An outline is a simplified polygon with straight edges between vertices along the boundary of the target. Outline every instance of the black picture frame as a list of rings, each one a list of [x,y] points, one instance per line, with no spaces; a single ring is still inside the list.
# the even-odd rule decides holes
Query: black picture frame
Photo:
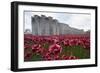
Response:
[[[89,6],[79,5],[75,5],[61,4],[57,4],[43,3],[28,2],[21,2],[13,1],[15,2],[11,2],[11,71],[16,71],[14,72],[19,71],[30,71],[39,70],[43,70],[58,69],[73,68],[90,67],[98,66],[97,65],[97,6]],[[91,64],[81,65],[65,66],[59,66],[45,67],[31,68],[18,68],[18,45],[19,47],[18,42],[18,35],[19,37],[18,28],[19,27],[18,20],[18,6],[20,5],[24,5],[29,6],[27,5],[32,6],[41,6],[56,7],[60,7],[67,8],[65,7],[72,8],[78,8],[82,9],[80,8],[85,9],[91,9],[95,10],[95,36],[94,34],[95,38],[95,64]]]

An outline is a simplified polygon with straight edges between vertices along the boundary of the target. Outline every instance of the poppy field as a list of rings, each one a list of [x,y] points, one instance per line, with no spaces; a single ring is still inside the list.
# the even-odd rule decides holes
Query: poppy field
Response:
[[[90,58],[90,36],[85,34],[69,35],[58,35],[42,36],[38,36],[30,34],[24,34],[24,61],[46,61],[61,60],[71,60],[82,59],[86,59]]]

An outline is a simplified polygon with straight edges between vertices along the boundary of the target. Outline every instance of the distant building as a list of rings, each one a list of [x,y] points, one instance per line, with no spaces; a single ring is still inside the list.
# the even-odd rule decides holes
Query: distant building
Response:
[[[45,15],[37,16],[39,15],[34,15],[32,18],[32,34],[35,35],[55,35],[68,34],[82,34],[85,32],[82,30],[76,29],[71,27],[67,24],[61,23],[56,19],[54,19],[51,17],[46,17]]]
[[[24,33],[25,34],[31,34],[33,33],[29,30],[31,29],[26,29]]]

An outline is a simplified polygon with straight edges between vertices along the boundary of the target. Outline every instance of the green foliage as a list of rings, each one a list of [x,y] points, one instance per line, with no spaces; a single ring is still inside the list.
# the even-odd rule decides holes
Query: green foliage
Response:
[[[41,61],[42,60],[42,56],[38,54],[33,54],[32,59],[31,57],[31,61]]]
[[[81,59],[85,59],[90,57],[89,50],[85,49],[81,46],[66,46],[68,47],[64,46],[63,45],[63,49],[61,54],[64,54],[68,56],[72,54],[73,55]]]
[[[45,43],[43,47],[46,49],[50,48],[49,47],[49,44],[47,43]]]

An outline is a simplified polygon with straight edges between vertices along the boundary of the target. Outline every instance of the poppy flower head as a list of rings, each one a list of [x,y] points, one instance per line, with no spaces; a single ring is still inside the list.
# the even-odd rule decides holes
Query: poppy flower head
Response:
[[[61,46],[57,44],[54,44],[49,47],[49,52],[52,54],[60,54],[62,50]]]

